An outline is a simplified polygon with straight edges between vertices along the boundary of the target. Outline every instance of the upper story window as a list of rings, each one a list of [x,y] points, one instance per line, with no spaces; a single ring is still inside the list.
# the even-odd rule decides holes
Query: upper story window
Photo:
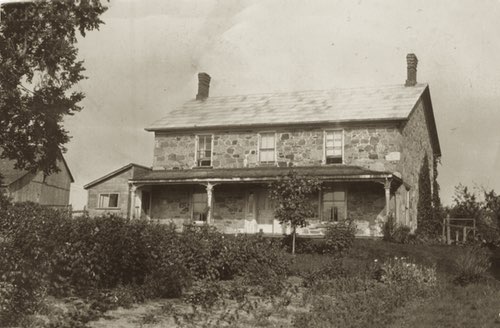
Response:
[[[325,164],[343,164],[343,130],[333,130],[331,131],[325,131]]]
[[[98,204],[98,208],[117,208],[118,206],[118,198],[119,194],[117,193],[109,193],[105,194],[100,194],[99,197]]]
[[[259,162],[264,163],[274,163],[276,158],[275,153],[276,143],[275,132],[269,133],[260,133],[259,154]]]
[[[198,135],[197,138],[196,162],[196,165],[200,167],[205,166],[211,166],[212,164],[212,135]]]

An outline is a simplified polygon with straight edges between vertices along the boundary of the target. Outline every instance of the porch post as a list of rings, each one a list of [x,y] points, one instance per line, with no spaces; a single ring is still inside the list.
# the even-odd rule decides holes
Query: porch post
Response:
[[[129,210],[128,216],[130,220],[135,218],[135,205],[136,191],[137,187],[135,185],[131,185],[130,188]]]
[[[208,209],[207,218],[207,224],[210,224],[212,220],[212,212],[213,214],[212,205],[212,201],[214,184],[213,184],[209,182],[206,187],[207,193],[207,204],[209,211]]]
[[[391,181],[388,179],[386,179],[384,185],[385,192],[386,210],[386,215],[388,216],[390,213],[390,189]]]

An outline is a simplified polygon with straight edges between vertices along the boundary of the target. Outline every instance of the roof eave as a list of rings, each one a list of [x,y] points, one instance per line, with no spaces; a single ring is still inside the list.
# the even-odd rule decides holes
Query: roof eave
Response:
[[[369,123],[398,122],[407,120],[407,117],[394,117],[392,118],[385,118],[363,119],[335,120],[325,120],[301,122],[275,122],[265,123],[243,124],[210,125],[200,126],[201,125],[174,127],[149,127],[145,128],[145,131],[152,132],[187,131],[188,130],[216,129],[239,128],[255,128],[260,127],[281,126],[292,125],[296,126],[311,125],[336,124],[350,124]]]
[[[82,187],[86,190],[119,174],[133,167],[138,167],[143,168],[149,170],[150,168],[145,166],[133,163],[130,163],[126,165],[101,177],[97,179],[96,179]]]
[[[159,179],[155,179],[143,180],[139,179],[133,180],[134,179],[129,180],[129,183],[134,184],[165,184],[186,183],[221,182],[252,182],[273,181],[278,179],[281,177],[250,177],[246,178],[201,178]],[[374,174],[352,175],[322,176],[314,176],[320,180],[331,180],[360,181],[367,181],[377,179],[390,179],[396,177],[392,174],[386,173],[373,175]]]

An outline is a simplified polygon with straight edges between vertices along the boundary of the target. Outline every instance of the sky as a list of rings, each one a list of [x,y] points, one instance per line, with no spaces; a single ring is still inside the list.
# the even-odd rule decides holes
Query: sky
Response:
[[[210,96],[400,84],[406,80],[406,53],[415,53],[419,59],[417,81],[429,84],[442,151],[442,165],[438,168],[442,202],[450,205],[455,186],[460,183],[474,187],[500,190],[500,50],[500,0],[432,0],[416,1],[389,0],[379,1],[327,0],[323,1],[283,0],[240,1],[230,0],[110,0],[109,9],[102,17],[106,25],[78,40],[79,58],[85,61],[87,79],[76,87],[86,94],[83,111],[66,119],[65,126],[72,136],[65,157],[75,178],[71,191],[71,199],[74,209],[81,209],[87,202],[87,193],[82,186],[131,162],[151,166],[153,159],[153,133],[144,131],[146,127],[197,94],[197,72],[206,72],[211,75]]]

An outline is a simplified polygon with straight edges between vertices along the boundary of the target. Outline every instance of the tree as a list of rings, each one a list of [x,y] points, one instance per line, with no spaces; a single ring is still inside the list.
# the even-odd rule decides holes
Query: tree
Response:
[[[470,191],[468,187],[461,184],[455,187],[455,192],[453,198],[453,205],[449,211],[450,216],[454,218],[472,218],[479,219],[481,216],[481,211],[482,205],[477,196],[474,192]]]
[[[419,187],[418,192],[419,196],[417,206],[417,228],[419,233],[424,235],[431,236],[435,236],[438,232],[438,228],[436,222],[433,220],[435,219],[433,211],[432,202],[431,182],[430,175],[430,170],[428,157],[426,154],[423,159],[422,164],[419,175],[418,186]]]
[[[106,9],[99,0],[59,1],[44,1],[36,0],[32,2],[9,3],[0,5],[0,157],[16,160],[16,167],[33,171],[42,169],[46,175],[58,171],[56,160],[60,153],[66,150],[64,146],[70,139],[68,132],[63,127],[62,123],[65,115],[72,115],[83,108],[78,103],[85,97],[82,92],[71,91],[75,84],[85,78],[83,74],[83,62],[77,59],[77,32],[84,37],[87,31],[98,29],[102,22],[99,17]]]
[[[432,191],[432,200],[433,218],[434,222],[439,223],[443,219],[444,215],[444,211],[439,194],[440,188],[439,184],[437,180],[438,174],[438,164],[440,164],[440,160],[439,157],[435,156],[433,162],[433,168]]]
[[[482,186],[481,189],[483,198],[472,191],[466,186],[459,184],[455,189],[452,206],[447,210],[452,218],[472,218],[476,220],[476,226],[477,232],[475,237],[487,244],[498,246],[500,243],[500,197],[494,190],[488,191]]]
[[[321,183],[317,179],[301,177],[294,171],[290,171],[287,175],[270,184],[270,198],[277,202],[277,206],[275,213],[275,217],[282,224],[290,224],[292,228],[292,254],[295,254],[295,250],[296,228],[308,225],[306,219],[314,216],[315,212],[310,200],[310,196],[315,192],[320,191]]]

